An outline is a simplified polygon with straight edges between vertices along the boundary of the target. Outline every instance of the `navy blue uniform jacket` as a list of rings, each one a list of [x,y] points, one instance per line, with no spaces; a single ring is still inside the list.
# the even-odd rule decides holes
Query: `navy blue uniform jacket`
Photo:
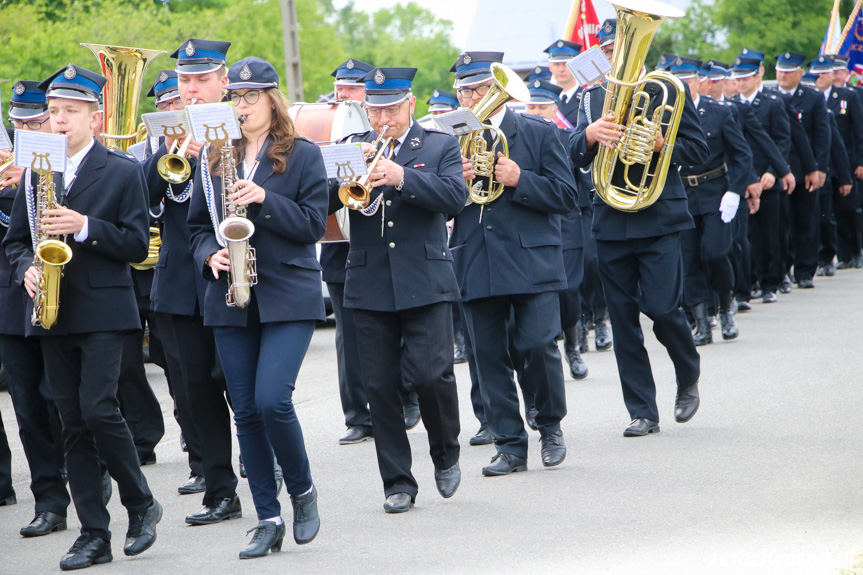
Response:
[[[719,102],[706,96],[700,96],[697,108],[709,151],[708,156],[701,164],[689,166],[682,166],[680,171],[689,201],[689,210],[692,216],[698,216],[718,212],[722,198],[726,191],[731,191],[745,198],[746,187],[751,183],[751,168],[752,156],[739,125],[734,120],[731,105]],[[697,186],[688,185],[687,176],[696,176],[719,168],[724,163],[728,167],[726,176],[714,179]]]
[[[791,129],[789,117],[783,100],[774,93],[763,90],[756,94],[751,104],[740,95],[735,100],[741,110],[749,110],[753,111],[757,120],[767,133],[781,154],[784,166],[781,170],[777,168],[778,159],[773,157],[769,147],[752,145],[751,149],[753,153],[753,166],[757,174],[762,175],[769,172],[778,179],[788,173],[788,161],[791,145]],[[750,133],[746,133],[750,143],[754,142]],[[745,122],[746,116],[742,115]]]
[[[658,200],[650,207],[637,212],[624,212],[606,205],[598,195],[594,198],[594,215],[592,225],[592,234],[598,240],[626,240],[659,236],[692,228],[694,223],[688,209],[688,201],[678,170],[678,166],[690,166],[700,164],[706,160],[709,152],[697,113],[689,95],[688,86],[684,85],[684,92],[680,95],[685,101],[665,185]],[[598,142],[592,149],[587,149],[585,131],[590,123],[581,106],[579,116],[579,124],[576,128],[578,155],[582,167],[592,163],[597,151]],[[648,84],[646,89],[652,93],[660,90],[654,85]],[[655,97],[648,110],[652,113]],[[598,116],[590,118],[596,122]],[[598,99],[592,96],[591,100]]]
[[[782,177],[791,172],[790,166],[757,117],[752,106],[741,104],[738,100],[725,99],[724,102],[730,104],[735,121],[741,128],[753,158],[752,162],[751,183],[757,183],[765,171],[770,169],[775,176]],[[761,162],[756,163],[756,156],[762,158],[767,162],[766,166]],[[755,164],[765,169],[759,172]]]
[[[367,217],[356,211],[350,211],[350,249],[346,264],[345,307],[384,312],[394,312],[442,302],[453,302],[459,299],[458,285],[453,268],[453,256],[447,246],[446,222],[450,215],[459,213],[464,207],[468,192],[462,174],[461,156],[456,138],[443,133],[426,129],[414,120],[394,161],[404,167],[404,186],[400,192],[392,186],[382,186],[371,191],[372,201],[383,192],[383,203],[376,214]],[[342,206],[337,197],[338,184],[331,187],[330,212]],[[371,130],[352,141],[373,142],[378,135]]]
[[[25,315],[26,302],[29,298],[24,290],[17,282],[13,281],[14,270],[4,250],[0,250],[0,334],[6,335],[25,336],[25,326],[29,321],[29,316]],[[8,186],[0,189],[0,210],[6,217],[12,213],[13,204],[18,188],[13,186]],[[7,227],[0,225],[0,242],[6,237]]]
[[[455,258],[456,272],[464,301],[496,296],[538,293],[565,289],[567,285],[562,252],[561,217],[577,209],[577,194],[568,156],[568,152],[555,132],[558,128],[545,118],[518,115],[507,108],[500,127],[508,141],[510,158],[519,166],[521,172],[517,188],[506,187],[498,199],[481,210],[481,206],[471,203],[456,218],[450,242]]]
[[[325,316],[321,286],[320,266],[316,257],[315,244],[325,233],[328,199],[325,167],[320,149],[308,140],[296,138],[284,173],[274,174],[272,162],[265,151],[252,178],[254,182],[265,189],[266,195],[263,204],[249,204],[246,215],[256,228],[249,244],[256,250],[258,283],[251,288],[263,323],[308,320],[323,320]],[[195,269],[208,281],[203,306],[204,325],[246,327],[248,308],[228,307],[224,297],[228,290],[227,273],[220,273],[217,281],[205,260],[221,248],[216,239],[204,192],[202,172],[199,168],[195,179],[188,219]],[[222,215],[221,178],[211,171],[215,206],[221,222]]]
[[[129,263],[143,260],[147,256],[149,219],[144,178],[140,163],[120,152],[110,152],[97,140],[79,168],[76,179],[62,204],[88,217],[88,238],[80,244],[70,236],[66,239],[74,256],[65,266],[60,291],[60,310],[57,322],[49,332],[25,322],[27,335],[60,335],[137,329],[141,327]],[[13,204],[10,226],[3,243],[20,289],[24,289],[24,275],[33,262],[33,248],[25,196],[26,182],[22,181]],[[58,172],[55,176],[57,194],[62,188],[62,176]],[[33,301],[27,298],[26,318],[32,313]],[[32,174],[34,193],[38,176]]]
[[[829,169],[831,136],[830,135],[830,124],[827,114],[827,109],[823,94],[811,88],[799,85],[793,94],[787,94],[777,91],[778,95],[784,99],[790,112],[797,117],[803,127],[815,159],[815,169],[826,173]],[[792,167],[807,165],[800,146],[792,146],[789,160]],[[809,173],[804,167],[804,173]]]
[[[169,184],[157,173],[158,160],[167,153],[163,137],[159,149],[148,157],[143,164],[149,195],[150,205],[157,205],[164,200],[162,243],[150,293],[151,307],[156,312],[187,316],[192,316],[201,310],[207,283],[197,270],[193,260],[190,247],[190,233],[186,223],[189,207],[189,198],[181,203],[168,198]],[[197,160],[193,158],[189,160],[192,171],[189,181],[178,185],[171,185],[170,190],[175,197],[179,197],[193,180],[197,171]],[[146,153],[151,153],[148,145]]]
[[[832,112],[849,158],[852,169],[863,165],[863,107],[855,90],[848,88],[839,88],[833,87],[827,99],[827,106]]]

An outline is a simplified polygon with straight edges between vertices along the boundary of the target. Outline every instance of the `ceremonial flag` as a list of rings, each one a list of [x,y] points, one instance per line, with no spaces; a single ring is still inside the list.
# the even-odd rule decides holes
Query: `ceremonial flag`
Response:
[[[863,11],[861,11],[861,4],[863,4],[863,0],[858,0],[843,31],[838,48],[834,54],[849,58],[849,69],[859,74],[863,72]]]
[[[835,54],[839,47],[841,41],[842,31],[839,13],[839,8],[840,0],[834,0],[834,5],[831,14],[830,20],[824,38],[819,55],[830,55]]]
[[[597,35],[599,28],[599,22],[593,4],[592,0],[574,0],[566,28],[563,37],[564,39],[581,44],[583,46],[582,51],[586,50],[598,44]]]

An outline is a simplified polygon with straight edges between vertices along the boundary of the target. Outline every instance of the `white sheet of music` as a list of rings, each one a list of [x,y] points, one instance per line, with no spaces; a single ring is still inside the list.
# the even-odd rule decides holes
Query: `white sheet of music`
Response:
[[[178,111],[158,112],[143,114],[142,119],[150,136],[158,137],[162,136],[180,139],[184,138],[188,132],[188,123],[186,115],[182,109]]]
[[[468,134],[473,131],[482,129],[482,124],[472,111],[466,108],[459,108],[459,109],[433,116],[431,119],[436,123],[440,130],[456,137]]]
[[[236,113],[236,108],[228,102],[209,104],[199,104],[187,106],[185,110],[194,140],[199,142],[224,140],[226,137],[230,139],[238,139],[242,137]]]
[[[34,170],[49,169],[54,172],[65,172],[67,156],[67,136],[24,130],[15,130],[15,166],[26,168],[33,168]]]
[[[327,179],[337,178],[342,180],[355,176],[361,176],[367,174],[367,167],[360,142],[336,145],[324,146],[321,149],[327,172]]]
[[[598,47],[594,47],[585,51],[576,57],[571,59],[567,62],[567,66],[570,70],[578,83],[582,85],[592,84],[597,81],[603,78],[607,73],[611,71],[612,67],[603,53]]]

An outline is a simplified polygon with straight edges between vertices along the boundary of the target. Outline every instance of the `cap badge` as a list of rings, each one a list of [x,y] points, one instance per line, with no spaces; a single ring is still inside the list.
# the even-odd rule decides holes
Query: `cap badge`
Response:
[[[791,58],[791,56],[790,52],[786,52],[784,56],[786,60]]]
[[[736,65],[740,65],[741,64],[741,60],[739,57],[735,62],[734,64]]]
[[[185,48],[185,52],[188,57],[191,57],[195,55],[195,48],[192,42],[190,40]]]
[[[25,91],[25,87],[24,84],[19,82],[15,86],[14,90],[17,95],[23,95]]]
[[[677,66],[681,66],[683,63],[683,62],[682,58],[678,57],[675,62],[674,64]]]
[[[349,59],[346,64],[345,67],[349,70],[350,70],[354,69],[355,65],[354,61],[351,59]]]
[[[604,31],[608,34],[610,34],[612,32],[613,28],[612,24],[609,22],[607,22],[604,28]]]
[[[163,70],[160,74],[158,80],[161,83],[165,82],[168,78],[168,76],[167,72]]]
[[[537,88],[538,88],[542,85],[541,84],[540,80],[536,80],[534,83],[534,87]]]
[[[560,39],[557,43],[557,47],[560,48],[562,48],[564,45],[563,41],[560,41]]]
[[[245,81],[249,80],[252,76],[252,72],[249,67],[248,63],[244,65],[239,74],[240,79],[244,81]]]
[[[67,67],[64,73],[64,77],[69,80],[73,79],[77,76],[77,72],[74,66],[70,63]]]
[[[746,48],[744,48],[741,53],[744,54],[748,54],[749,52],[750,51]]]
[[[386,81],[386,77],[380,69],[378,69],[375,74],[374,77],[374,81],[376,84],[381,85]]]
[[[433,97],[436,98],[440,97],[440,92],[437,90],[436,89],[433,93]]]
[[[470,55],[471,54],[465,54],[463,58],[463,62],[465,65],[469,65],[471,63],[472,59]]]

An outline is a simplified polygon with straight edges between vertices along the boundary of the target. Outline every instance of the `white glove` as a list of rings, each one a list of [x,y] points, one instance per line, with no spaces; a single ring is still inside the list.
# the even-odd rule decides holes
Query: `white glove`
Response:
[[[730,191],[727,191],[723,196],[720,205],[719,210],[721,214],[721,218],[724,223],[728,223],[732,221],[737,212],[740,201],[740,195]]]

